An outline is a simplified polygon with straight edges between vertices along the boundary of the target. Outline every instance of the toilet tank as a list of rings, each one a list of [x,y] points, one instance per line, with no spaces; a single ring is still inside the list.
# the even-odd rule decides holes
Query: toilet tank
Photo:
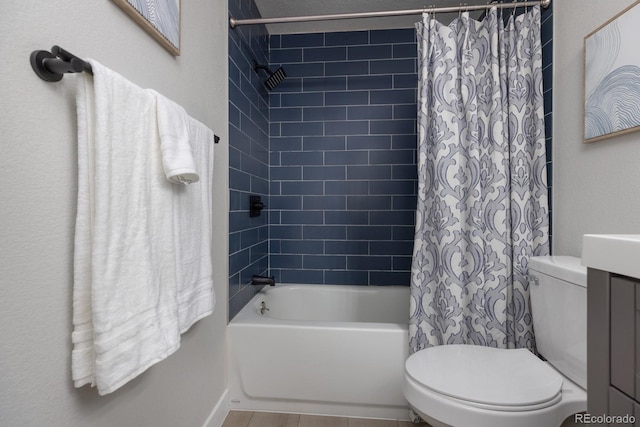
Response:
[[[587,273],[586,268],[581,265],[580,258],[565,256],[530,257],[529,265],[531,309],[536,343],[538,352],[560,372],[586,390],[586,365],[587,297],[586,293]]]

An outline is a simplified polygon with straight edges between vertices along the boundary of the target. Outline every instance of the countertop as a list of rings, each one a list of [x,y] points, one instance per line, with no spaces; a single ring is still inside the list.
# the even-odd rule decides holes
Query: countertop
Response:
[[[582,259],[582,265],[591,268],[636,278],[640,278],[640,234],[636,235],[606,234],[588,234],[583,236]]]

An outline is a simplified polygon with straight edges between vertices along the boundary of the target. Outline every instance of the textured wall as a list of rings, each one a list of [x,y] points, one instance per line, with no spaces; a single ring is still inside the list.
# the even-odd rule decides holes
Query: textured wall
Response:
[[[226,388],[226,327],[228,214],[227,93],[226,85],[227,75],[227,9],[224,2],[182,2],[182,55],[174,58],[110,1],[88,2],[81,0],[68,0],[53,2],[26,2],[18,0],[5,0],[0,7],[0,49],[4,58],[0,73],[0,121],[2,148],[0,175],[4,184],[0,189],[0,279],[0,335],[2,342],[0,361],[0,426],[202,426]],[[109,396],[100,397],[93,388],[73,389],[70,372],[73,234],[76,204],[77,176],[75,93],[72,75],[57,83],[45,83],[34,74],[29,64],[29,54],[36,49],[48,49],[56,43],[80,56],[94,58],[140,86],[154,88],[183,105],[190,114],[211,127],[223,140],[215,148],[215,194],[217,201],[214,213],[214,280],[218,301],[215,313],[197,323],[182,338],[181,349]]]
[[[613,0],[605,2],[593,0],[565,0],[554,2],[554,125],[553,129],[554,145],[553,204],[554,254],[581,256],[583,234],[594,233],[637,233],[640,229],[640,198],[637,193],[640,180],[640,169],[637,165],[640,154],[640,133],[633,133],[589,144],[582,144],[583,124],[583,38],[631,4],[632,0]]]
[[[260,195],[266,205],[269,191],[269,152],[269,114],[268,93],[263,83],[267,76],[264,72],[256,73],[253,68],[254,60],[263,65],[268,63],[268,41],[265,26],[242,26],[235,29],[229,29],[229,181],[230,188],[229,285],[229,295],[230,319],[234,316],[258,290],[250,284],[253,275],[266,274],[268,269],[268,216],[265,211],[261,216],[250,218],[249,213],[249,195]],[[253,0],[229,0],[229,10],[231,15],[243,19],[260,16]]]
[[[274,68],[281,64],[289,76],[270,96],[271,127],[270,268],[280,282],[368,285],[408,284],[413,242],[417,179],[415,162],[416,138],[416,90],[417,84],[415,31],[411,29],[272,36],[270,40],[270,58]]]

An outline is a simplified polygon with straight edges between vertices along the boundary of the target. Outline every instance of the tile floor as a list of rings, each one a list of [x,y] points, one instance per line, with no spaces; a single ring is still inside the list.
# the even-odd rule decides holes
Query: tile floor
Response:
[[[223,427],[430,427],[427,423],[415,424],[408,421],[382,420],[361,419],[341,417],[275,413],[239,411],[231,411],[224,422]]]

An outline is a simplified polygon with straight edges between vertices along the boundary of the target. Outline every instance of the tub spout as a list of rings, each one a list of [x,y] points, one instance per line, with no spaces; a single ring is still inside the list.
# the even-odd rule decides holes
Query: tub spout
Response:
[[[252,285],[266,285],[275,286],[275,280],[273,276],[270,277],[254,275],[252,278]]]

